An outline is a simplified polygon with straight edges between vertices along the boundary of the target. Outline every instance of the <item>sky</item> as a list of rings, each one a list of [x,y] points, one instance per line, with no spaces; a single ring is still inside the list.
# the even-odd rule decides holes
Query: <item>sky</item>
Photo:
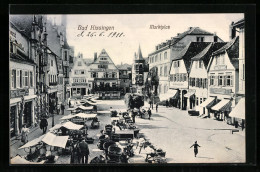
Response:
[[[155,50],[155,46],[177,35],[177,33],[182,33],[188,30],[189,27],[198,27],[212,33],[216,33],[222,40],[229,41],[229,26],[233,20],[235,22],[245,17],[243,13],[234,13],[220,14],[104,14],[96,15],[92,14],[84,15],[67,15],[67,39],[70,46],[74,46],[76,56],[80,51],[83,55],[83,58],[93,58],[95,51],[99,55],[103,47],[115,64],[127,63],[132,65],[134,58],[134,53],[137,52],[140,45],[143,56],[146,57]],[[91,25],[102,26],[110,26],[115,28],[113,30],[103,32],[105,30],[90,30]],[[163,25],[170,26],[170,29],[150,29],[150,25]],[[122,37],[107,37],[111,32],[123,33]],[[80,37],[80,35],[83,30],[78,30],[79,25],[88,27]],[[88,32],[96,32],[96,36],[91,37],[87,36]],[[60,20],[59,16],[55,16],[56,23],[59,24]],[[53,15],[48,17],[53,18]],[[102,31],[103,33],[99,36]]]

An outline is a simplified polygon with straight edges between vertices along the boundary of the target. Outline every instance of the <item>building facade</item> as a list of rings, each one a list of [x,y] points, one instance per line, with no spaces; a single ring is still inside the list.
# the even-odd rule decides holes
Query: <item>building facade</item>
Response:
[[[92,89],[91,85],[93,84],[87,82],[90,77],[89,72],[88,73],[89,68],[84,62],[82,54],[78,54],[80,55],[76,58],[74,60],[73,66],[72,66],[69,78],[70,92],[70,97],[74,97],[77,98],[81,97],[85,95]]]
[[[207,42],[191,42],[180,52],[178,56],[173,59],[170,72],[170,88],[176,90],[181,94],[176,97],[179,98],[175,101],[177,101],[176,106],[184,110],[191,109],[193,109],[195,105],[195,89],[189,88],[189,77],[191,66],[191,58],[195,56],[208,46],[211,43]]]
[[[96,58],[94,60],[90,65],[88,71],[90,75],[89,82],[90,85],[93,93],[99,94],[99,98],[106,99],[116,99],[120,98],[120,93],[119,84],[120,86],[119,79],[119,71],[112,60],[109,56],[105,49],[102,49],[100,55]]]
[[[145,82],[148,75],[149,69],[148,63],[147,65],[145,58],[142,55],[141,49],[139,45],[138,53],[136,54],[135,52],[134,62],[132,66],[132,85],[131,92],[136,93],[144,94],[145,90]]]
[[[227,119],[228,115],[235,106],[236,102],[236,94],[239,89],[239,70],[238,72],[239,66],[239,37],[235,37],[234,39],[229,42],[224,46],[217,51],[213,52],[212,57],[209,63],[208,69],[208,97],[215,97],[216,99],[215,105],[211,107],[209,113],[222,120]]]
[[[130,88],[132,84],[132,69],[130,65],[126,65],[126,64],[124,65],[119,65],[117,66],[119,70],[119,83],[120,83],[119,87],[121,90],[122,95],[125,95],[126,93],[130,93]]]
[[[206,31],[201,29],[198,27],[190,27],[188,30],[182,33],[178,33],[176,37],[172,37],[171,39],[156,46],[155,51],[149,54],[149,69],[156,67],[158,68],[158,76],[159,80],[158,91],[157,90],[158,96],[159,96],[161,101],[167,99],[168,99],[168,91],[170,87],[170,70],[172,67],[172,62],[187,45],[191,42],[217,42],[222,41],[217,35]]]
[[[201,112],[199,113],[201,114],[205,114],[205,109],[199,106],[208,98],[208,78],[207,69],[209,62],[211,56],[213,52],[219,49],[225,45],[227,43],[221,42],[212,42],[203,50],[198,54],[192,58],[191,67],[189,77],[189,89],[195,90],[195,102],[196,110]]]
[[[22,127],[24,123],[28,127],[34,126],[34,125],[37,120],[35,113],[36,97],[37,97],[36,92],[35,74],[36,68],[36,64],[30,55],[30,49],[29,40],[28,36],[24,33],[19,30],[11,21],[9,26],[10,46],[10,52],[9,56],[10,60],[10,92],[10,136],[12,137],[20,134]]]

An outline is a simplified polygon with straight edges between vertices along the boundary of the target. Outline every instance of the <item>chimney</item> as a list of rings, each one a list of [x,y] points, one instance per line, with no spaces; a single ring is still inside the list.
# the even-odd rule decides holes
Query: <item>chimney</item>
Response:
[[[234,27],[233,26],[234,22],[233,21],[229,27],[229,37],[231,41],[236,35],[236,32]]]
[[[214,42],[218,42],[218,38],[216,32],[214,32],[214,38],[213,36]]]
[[[189,27],[189,31],[190,30],[194,27]]]
[[[97,52],[95,52],[94,55],[94,62],[97,58]]]
[[[181,33],[177,33],[177,36],[181,35],[179,34]]]

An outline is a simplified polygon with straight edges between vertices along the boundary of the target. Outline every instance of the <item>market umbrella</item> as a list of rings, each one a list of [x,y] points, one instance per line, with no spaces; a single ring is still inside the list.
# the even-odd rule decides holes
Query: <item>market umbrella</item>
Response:
[[[54,146],[64,148],[66,147],[67,141],[69,137],[70,136],[57,136],[49,132],[50,133],[47,133],[43,139],[41,140],[45,143],[51,146]]]
[[[12,164],[43,164],[44,162],[45,161],[37,162],[31,162],[17,155],[17,156],[11,159],[10,162]]]
[[[17,149],[21,149],[31,147],[36,145],[40,142],[41,142],[45,135],[43,135],[39,137],[28,142],[24,145]]]

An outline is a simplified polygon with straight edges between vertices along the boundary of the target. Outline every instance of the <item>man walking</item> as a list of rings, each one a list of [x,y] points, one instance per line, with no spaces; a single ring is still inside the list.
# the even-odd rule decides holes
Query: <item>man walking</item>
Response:
[[[158,103],[156,103],[156,112],[158,112]]]
[[[82,138],[80,143],[79,144],[79,148],[80,156],[82,160],[82,164],[83,163],[87,164],[88,162],[89,151],[88,144],[84,141],[86,140]]]
[[[65,107],[63,103],[61,105],[61,114],[64,115],[64,111]]]
[[[151,113],[150,107],[147,112],[148,112],[149,119],[149,121],[152,114]]]
[[[170,107],[169,106],[169,102],[167,98],[166,103],[166,108]]]
[[[198,147],[202,147],[198,145],[196,140],[195,143],[189,148],[194,147],[194,152],[195,158],[198,153]]]
[[[43,134],[45,134],[47,129],[48,123],[47,119],[44,117],[41,119],[40,125],[40,129],[44,130],[43,131]]]

